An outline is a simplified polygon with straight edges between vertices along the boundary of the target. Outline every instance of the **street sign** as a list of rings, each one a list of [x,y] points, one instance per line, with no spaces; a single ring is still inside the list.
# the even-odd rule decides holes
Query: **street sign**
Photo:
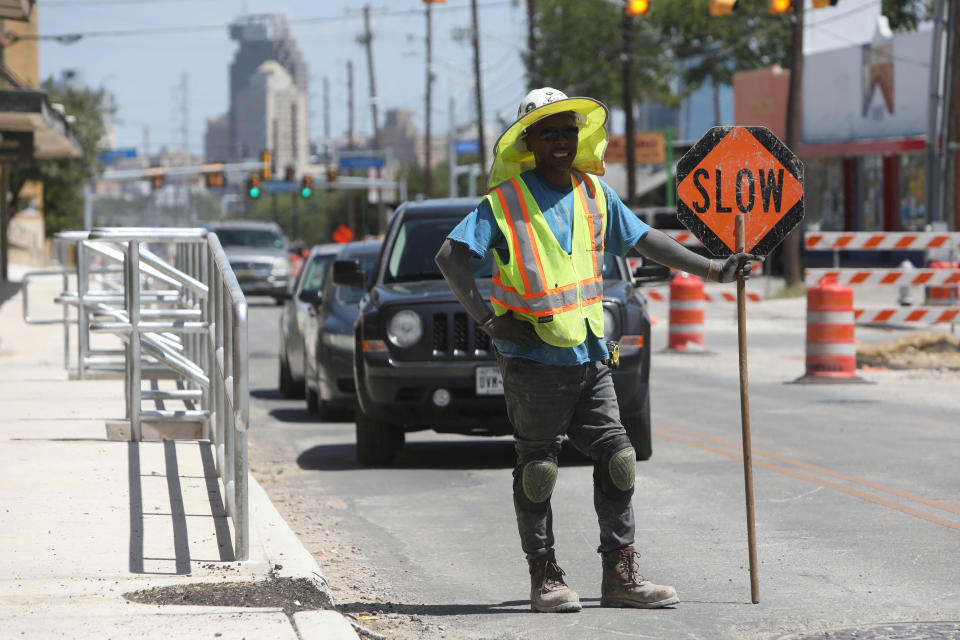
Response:
[[[381,167],[385,165],[385,160],[383,157],[371,156],[355,156],[351,157],[340,157],[338,166],[342,169],[366,168],[375,167]]]
[[[477,140],[464,140],[462,141],[456,141],[454,145],[456,154],[474,154],[479,152],[479,145]]]
[[[677,217],[714,255],[725,256],[736,252],[735,219],[738,213],[744,215],[744,251],[758,255],[767,255],[803,218],[803,165],[793,152],[765,127],[712,127],[679,161],[677,171]]]
[[[666,138],[663,133],[655,132],[653,133],[643,133],[635,135],[635,163],[640,164],[663,164],[666,160]],[[609,163],[626,163],[626,141],[625,136],[609,136],[607,149],[604,154],[604,162]]]
[[[116,148],[99,153],[99,159],[102,164],[110,164],[119,159],[137,158],[137,152],[136,148]]]
[[[338,243],[347,243],[351,241],[355,235],[353,231],[348,227],[346,225],[340,224],[334,231],[332,235],[333,240]]]

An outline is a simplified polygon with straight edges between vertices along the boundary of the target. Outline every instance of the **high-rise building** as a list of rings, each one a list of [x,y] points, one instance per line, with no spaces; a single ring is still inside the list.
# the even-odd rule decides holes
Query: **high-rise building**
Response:
[[[254,14],[240,17],[229,25],[230,38],[240,43],[230,69],[229,89],[230,103],[227,115],[229,159],[252,158],[270,147],[251,148],[250,144],[255,140],[269,141],[290,139],[292,151],[286,158],[307,158],[309,124],[307,120],[308,73],[306,64],[290,33],[285,16],[281,14]],[[287,97],[271,99],[285,101],[286,107],[272,106],[270,110],[273,115],[270,120],[256,120],[249,114],[241,112],[238,102],[252,99],[250,95],[265,92]],[[272,60],[278,68],[271,68],[267,74],[271,79],[266,81],[260,72],[262,64]],[[271,149],[279,172],[285,167],[279,164],[278,149]],[[295,100],[288,95],[290,87],[300,94]],[[260,83],[258,88],[248,91],[253,81]],[[286,81],[276,70],[285,71]],[[289,106],[302,103],[302,108]]]
[[[232,106],[236,114],[237,137],[236,141],[241,150],[248,150],[244,155],[249,156],[265,149],[271,150],[274,171],[281,176],[287,167],[292,167],[299,172],[305,167],[308,159],[308,149],[306,136],[303,127],[306,117],[306,99],[294,84],[290,75],[278,62],[270,60],[261,64],[244,89],[235,96]]]

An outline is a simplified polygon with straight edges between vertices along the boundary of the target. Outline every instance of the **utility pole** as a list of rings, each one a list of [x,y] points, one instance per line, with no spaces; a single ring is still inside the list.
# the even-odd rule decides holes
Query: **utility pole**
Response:
[[[945,63],[944,57],[946,53],[945,42],[946,38],[947,16],[949,11],[948,0],[936,0],[933,15],[933,26],[931,56],[929,71],[929,100],[926,142],[925,185],[925,200],[928,224],[942,221],[942,213],[939,209],[941,183],[939,181],[940,160],[944,150],[941,146],[941,123],[944,116],[944,95],[943,70]]]
[[[372,42],[373,36],[370,27],[370,6],[366,4],[363,8],[364,22],[364,33],[360,40],[365,47],[368,70],[369,93],[371,110],[373,133],[374,148],[380,150],[380,134],[378,121],[377,98],[373,58],[372,53]]]
[[[633,18],[628,12],[624,11],[622,29],[622,74],[623,94],[622,98],[625,117],[625,138],[627,189],[625,203],[629,206],[634,204],[636,191],[635,125],[634,120],[634,76],[633,69],[634,47]]]
[[[347,88],[348,133],[347,148],[351,150],[355,148],[355,131],[354,122],[355,118],[354,105],[354,93],[353,70],[352,61],[348,60],[346,64],[347,66]]]
[[[330,113],[330,94],[329,77],[323,76],[323,108],[324,114],[323,118],[324,136],[324,164],[330,163],[331,151],[331,136]]]
[[[426,97],[425,120],[425,189],[427,197],[432,196],[432,158],[431,149],[432,145],[431,132],[432,81],[433,83],[432,62],[432,2],[427,0],[425,4],[426,26]]]
[[[945,148],[948,157],[947,168],[947,180],[945,185],[946,197],[946,211],[952,212],[952,227],[955,231],[960,230],[960,65],[957,60],[960,56],[960,36],[957,32],[960,27],[960,0],[952,0],[951,11],[952,19],[948,27],[952,32],[953,52],[948,58],[948,71],[952,77],[952,89],[951,106],[947,131],[947,141]]]
[[[485,143],[483,116],[482,88],[480,59],[480,44],[477,0],[471,0],[472,28],[472,36],[474,52],[474,68],[476,92],[476,100],[478,135],[478,148],[480,168],[480,176],[483,192],[486,192],[487,178],[486,174]]]
[[[790,72],[788,101],[786,119],[786,146],[795,152],[799,146],[802,123],[803,50],[804,12],[804,1],[794,2],[792,33],[792,60]],[[802,282],[800,259],[800,242],[803,232],[802,225],[798,225],[788,234],[783,243],[784,271],[785,281],[788,286]]]
[[[365,32],[361,39],[365,47],[367,60],[369,81],[369,91],[372,120],[374,150],[382,152],[377,107],[377,97],[372,50],[372,41],[373,37],[370,25],[370,7],[368,3],[363,8]],[[377,198],[379,225],[379,231],[382,232],[386,230],[387,223],[383,189],[377,188]],[[377,169],[377,176],[383,178],[382,169]]]
[[[536,0],[527,0],[528,38],[528,54],[529,58],[528,67],[528,90],[542,86],[539,70],[539,62],[537,56],[537,42],[535,25],[536,9]]]

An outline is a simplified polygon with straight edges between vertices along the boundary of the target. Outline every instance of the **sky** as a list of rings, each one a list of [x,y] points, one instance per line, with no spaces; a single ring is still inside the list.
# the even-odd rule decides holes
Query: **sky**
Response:
[[[363,31],[362,3],[345,0],[46,0],[37,3],[40,78],[59,77],[64,70],[78,70],[84,85],[105,89],[114,97],[117,148],[136,147],[139,152],[182,148],[182,124],[186,110],[188,148],[193,153],[202,154],[206,120],[225,113],[228,105],[228,72],[239,44],[229,39],[227,24],[243,14],[285,13],[294,39],[309,69],[311,141],[323,138],[323,78],[329,78],[331,135],[335,138],[347,134],[347,62],[352,60],[354,72],[355,133],[360,136],[372,133],[367,62],[364,46],[356,40]],[[424,130],[426,21],[423,0],[396,0],[381,4],[370,1],[374,73],[381,125],[388,108],[411,108],[418,128]],[[483,98],[486,123],[503,116],[512,121],[527,89],[520,54],[526,43],[526,3],[521,0],[478,0]],[[432,8],[434,73],[432,129],[435,135],[447,131],[450,98],[454,99],[456,120],[463,123],[474,119],[473,51],[468,39],[459,42],[454,36],[471,26],[470,0],[449,0]],[[48,37],[78,33],[84,37],[68,45]]]

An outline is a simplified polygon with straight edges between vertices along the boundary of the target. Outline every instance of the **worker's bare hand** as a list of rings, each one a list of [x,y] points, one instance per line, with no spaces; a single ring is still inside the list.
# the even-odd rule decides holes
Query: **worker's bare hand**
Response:
[[[531,323],[516,318],[510,313],[496,317],[482,328],[491,337],[508,341],[524,349],[531,349],[540,345],[541,341]]]
[[[727,257],[717,268],[715,260],[714,267],[718,269],[718,282],[724,283],[736,281],[738,275],[742,273],[744,280],[749,279],[755,262],[761,265],[766,257],[745,253],[738,253]]]

